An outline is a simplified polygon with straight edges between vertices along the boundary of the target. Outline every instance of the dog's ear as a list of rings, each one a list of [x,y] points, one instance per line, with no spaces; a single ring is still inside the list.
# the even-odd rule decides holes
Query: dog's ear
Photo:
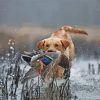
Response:
[[[43,40],[37,43],[37,48],[39,49],[43,49],[45,42],[45,40]]]
[[[70,43],[66,40],[61,40],[62,46],[66,49],[69,45]]]

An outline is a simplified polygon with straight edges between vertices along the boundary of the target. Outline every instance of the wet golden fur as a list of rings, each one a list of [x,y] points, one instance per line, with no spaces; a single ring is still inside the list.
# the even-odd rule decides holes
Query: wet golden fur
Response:
[[[65,56],[67,56],[71,67],[71,63],[74,58],[74,53],[75,55],[74,48],[74,44],[70,35],[70,33],[79,34],[83,34],[88,35],[87,32],[84,31],[84,30],[77,28],[69,26],[64,26],[62,27],[55,32],[53,32],[49,38],[44,39],[39,42],[38,41],[37,47],[40,49],[42,49],[49,52],[55,51],[53,52],[59,51],[65,54]],[[57,66],[55,72],[57,72],[56,74],[61,77],[63,73],[63,69],[60,69],[62,68],[58,66],[58,68]]]

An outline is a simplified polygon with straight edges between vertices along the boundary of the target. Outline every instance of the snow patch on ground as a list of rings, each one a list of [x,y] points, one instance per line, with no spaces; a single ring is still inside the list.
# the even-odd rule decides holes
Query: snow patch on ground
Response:
[[[77,62],[74,61],[73,64],[74,65],[71,70],[71,78],[70,76],[71,84],[72,92],[73,92],[78,96],[78,100],[100,100],[100,94],[99,96],[100,90],[100,73],[99,75],[97,74],[98,70],[98,64],[100,61],[98,61],[98,62],[94,60],[89,61],[85,61],[81,60]],[[95,75],[90,74],[89,76],[88,71],[88,65],[89,63],[94,64],[95,71]]]
[[[100,100],[100,73],[98,76],[97,72],[98,74],[98,62],[100,65],[100,59],[99,61],[93,60],[89,60],[85,61],[80,59],[79,61],[74,61],[73,63],[73,67],[71,69],[71,74],[70,78],[71,84],[71,89],[72,93],[76,95],[79,98],[77,99],[75,100]],[[88,71],[88,65],[89,63],[94,64],[95,70],[95,75],[90,74],[89,76]],[[24,70],[24,72],[27,72],[31,67],[27,65],[26,68],[24,64],[21,64],[21,70],[25,69]],[[20,95],[21,91],[22,85],[19,85],[17,93],[18,94]],[[63,80],[58,80],[57,83],[58,85],[62,83],[63,82],[65,81]],[[38,77],[37,77],[33,80],[36,82],[38,82]],[[3,64],[0,68],[3,66],[4,66]]]

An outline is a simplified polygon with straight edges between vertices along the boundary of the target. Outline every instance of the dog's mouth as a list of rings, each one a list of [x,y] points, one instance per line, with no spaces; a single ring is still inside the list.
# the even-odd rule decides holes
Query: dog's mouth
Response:
[[[43,51],[45,52],[52,53],[50,54],[55,53],[56,53],[60,55],[61,55],[62,52],[58,50],[54,51],[56,50],[46,50],[48,51]]]
[[[49,52],[55,52],[57,51],[51,50],[46,51]]]

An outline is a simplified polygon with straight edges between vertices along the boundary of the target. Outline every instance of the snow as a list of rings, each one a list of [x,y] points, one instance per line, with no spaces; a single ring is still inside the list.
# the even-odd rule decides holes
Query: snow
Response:
[[[71,72],[71,78],[70,76],[71,83],[71,87],[73,92],[78,96],[78,100],[100,100],[100,94],[99,96],[100,90],[100,73],[99,75],[97,74],[98,64],[100,61],[98,61],[98,62],[94,60],[86,61],[81,60],[77,62],[74,62],[73,64],[74,66],[72,67]],[[88,71],[88,65],[89,63],[94,64],[95,71],[95,75],[91,74],[89,76]]]
[[[71,69],[71,74],[70,78],[71,86],[71,90],[72,94],[77,96],[78,98],[75,100],[100,100],[100,94],[99,96],[100,92],[100,73],[99,75],[97,74],[98,70],[98,64],[100,64],[100,61],[92,60],[86,60],[88,61],[80,59],[79,61],[73,61],[73,67]],[[89,75],[88,70],[88,65],[89,63],[94,64],[95,72],[94,76],[92,73]],[[20,67],[22,71],[23,69],[25,73],[24,74],[31,68],[29,65],[21,64]],[[18,93],[18,97],[20,97],[19,94],[20,96],[22,85],[20,84],[18,88],[17,95]],[[58,86],[64,82],[64,80],[57,80],[57,84]],[[37,84],[38,82],[38,78],[40,78],[40,75],[39,77],[35,77],[34,80]],[[45,86],[46,86],[45,82],[44,85]],[[40,84],[41,86],[44,84]]]
[[[100,75],[97,74],[98,64],[100,61],[97,62],[96,60],[87,60],[87,61],[79,59],[81,60],[77,61],[73,61],[73,67],[71,69],[71,74],[70,78],[71,84],[71,90],[74,96],[75,95],[79,98],[76,100],[100,100],[100,94],[99,96],[100,90]],[[89,76],[88,70],[88,66],[89,62],[90,64],[94,64],[95,71],[95,75],[92,74],[92,72]],[[58,80],[56,81],[58,86],[62,84],[65,80]],[[37,77],[34,79],[36,83],[37,81],[38,83],[38,77]],[[27,69],[29,68],[31,67],[27,67]],[[48,84],[44,84],[45,86]]]
[[[9,47],[11,48],[9,49],[14,50],[14,47],[12,46]]]

